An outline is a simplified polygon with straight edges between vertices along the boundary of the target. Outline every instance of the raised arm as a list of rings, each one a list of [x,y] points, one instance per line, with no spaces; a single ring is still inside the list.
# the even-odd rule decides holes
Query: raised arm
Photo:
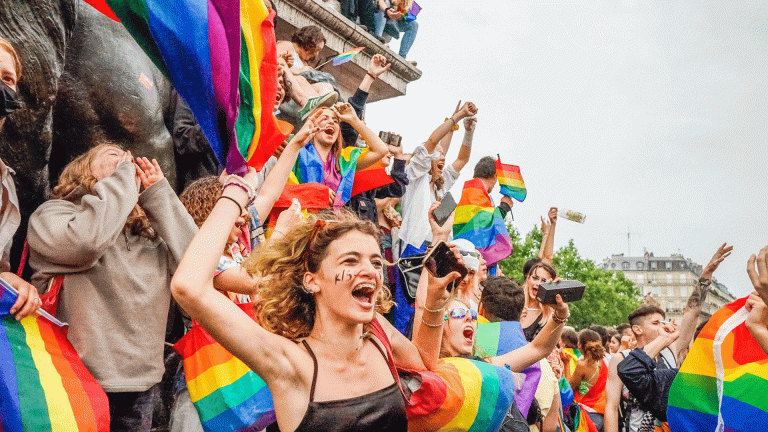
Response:
[[[471,155],[472,142],[477,120],[475,117],[469,117],[464,120],[465,134],[456,160],[452,164],[453,168],[458,172],[467,164]]]
[[[711,284],[711,280],[714,272],[722,261],[730,255],[733,247],[723,243],[715,253],[710,261],[705,267],[693,290],[691,295],[688,300],[687,305],[688,310],[684,314],[680,322],[679,331],[680,335],[678,339],[669,346],[677,358],[680,352],[684,347],[688,347],[693,339],[698,320],[700,314]]]
[[[309,118],[305,122],[302,127],[289,142],[265,179],[254,202],[254,205],[259,217],[262,221],[267,217],[275,203],[279,198],[283,190],[294,165],[297,157],[301,148],[309,142],[320,129],[317,125],[317,121],[323,111],[319,110]]]
[[[768,304],[768,246],[766,246],[756,255],[752,254],[748,261],[747,273],[757,293],[762,299],[764,303]]]
[[[750,333],[755,339],[766,354],[768,354],[768,308],[760,296],[755,293],[751,293],[747,302],[746,307],[749,312],[745,324]]]
[[[291,381],[299,385],[299,375],[296,365],[303,360],[299,348],[290,341],[265,330],[222,294],[215,290],[213,284],[213,275],[231,228],[248,200],[246,192],[238,187],[230,186],[223,189],[222,195],[192,241],[172,280],[171,291],[178,304],[197,321],[225,348],[244,362],[272,387],[272,383]],[[256,172],[250,169],[243,182],[256,182]],[[234,183],[240,180],[232,179]]]
[[[341,122],[345,122],[351,125],[362,137],[368,146],[369,151],[357,160],[356,170],[358,171],[369,167],[383,158],[388,151],[387,147],[381,140],[363,121],[359,119],[351,105],[347,104],[336,104],[333,108],[338,115]]]
[[[444,322],[443,316],[450,294],[446,289],[448,285],[461,275],[457,272],[453,272],[442,278],[437,278],[424,268],[416,292],[414,323],[413,328],[413,342],[419,351],[426,367],[430,370],[434,369],[438,363]],[[443,226],[439,225],[431,214],[439,206],[440,202],[434,202],[430,207],[427,215],[433,234],[433,244],[449,240],[450,234],[453,224],[453,213],[448,219]],[[457,258],[461,261],[461,255],[456,252]]]
[[[554,307],[554,313],[552,317],[531,343],[503,355],[489,358],[488,361],[496,365],[508,367],[512,372],[520,372],[527,367],[540,360],[548,356],[554,349],[560,338],[561,333],[569,315],[569,308],[567,303],[563,302],[559,294],[556,298],[558,303]]]
[[[449,142],[444,145],[441,142],[446,135],[453,131],[454,126],[457,126],[460,121],[465,118],[476,114],[477,110],[473,103],[467,102],[462,106],[460,101],[454,113],[439,126],[432,133],[424,144],[424,146],[430,154],[434,151],[437,145],[440,144],[446,154],[449,146]]]
[[[555,206],[549,209],[547,221],[542,217],[542,230],[544,234],[540,251],[539,256],[543,262],[551,263],[553,259],[554,249],[554,241],[555,231],[558,214],[558,210]]]

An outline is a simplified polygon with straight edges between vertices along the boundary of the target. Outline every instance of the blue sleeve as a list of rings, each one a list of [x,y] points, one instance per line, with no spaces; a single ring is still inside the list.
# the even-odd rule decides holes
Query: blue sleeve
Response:
[[[409,182],[405,171],[406,161],[399,159],[392,159],[393,164],[390,176],[395,182],[377,189],[376,190],[376,198],[402,197]]]

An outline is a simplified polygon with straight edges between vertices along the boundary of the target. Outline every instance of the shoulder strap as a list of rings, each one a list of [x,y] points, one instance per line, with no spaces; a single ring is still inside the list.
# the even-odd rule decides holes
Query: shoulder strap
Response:
[[[18,268],[16,273],[18,277],[22,277],[22,274],[26,264],[29,251],[29,244],[27,239],[25,238],[23,249]]]
[[[302,343],[310,355],[312,359],[314,364],[314,368],[312,381],[311,388],[309,396],[309,403],[313,402],[316,385],[316,381],[318,372],[318,364],[317,359],[314,353],[310,347],[306,340],[302,340]]]
[[[385,358],[388,364],[393,377],[399,388],[403,397],[407,403],[408,399],[404,391],[398,375],[397,368],[394,363],[393,355],[390,342],[383,328],[375,316],[369,327],[372,335],[376,337],[381,342],[385,349],[387,354]]]

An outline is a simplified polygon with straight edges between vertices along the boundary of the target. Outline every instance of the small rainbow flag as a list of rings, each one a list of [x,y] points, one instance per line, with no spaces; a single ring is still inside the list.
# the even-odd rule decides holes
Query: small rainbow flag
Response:
[[[483,183],[478,177],[465,182],[461,198],[456,209],[453,230],[454,238],[461,238],[469,240],[483,256],[489,268],[512,253],[512,245],[506,225],[499,209],[494,207]]]
[[[17,297],[16,291],[0,279],[3,288],[0,292],[0,431],[13,432],[44,432],[49,431],[108,432],[110,423],[108,400],[103,390],[84,366],[77,353],[66,337],[66,328],[42,316],[29,316],[17,322],[9,312]]]
[[[357,163],[358,158],[367,150],[355,147],[346,147],[342,151],[338,161],[339,172],[341,173],[341,180],[336,191],[335,200],[333,206],[335,208],[343,206],[351,198]],[[294,177],[290,178],[300,184],[314,182],[324,184],[325,175],[323,162],[317,152],[312,142],[308,142],[300,151],[296,162],[293,169]],[[332,152],[328,155],[332,158]]]
[[[332,59],[332,65],[337,66],[347,62],[351,60],[359,53],[364,50],[364,47],[358,47],[339,54]]]
[[[448,358],[442,360],[433,372],[422,372],[428,385],[424,385],[414,392],[407,407],[409,432],[461,431],[494,432],[499,430],[514,399],[514,378],[512,373],[506,369],[485,362],[460,358]]]
[[[707,432],[712,431],[755,432],[765,430],[768,423],[768,400],[765,396],[768,392],[768,356],[749,332],[744,323],[747,315],[745,297],[723,307],[711,317],[696,339],[670,388],[667,413],[668,426],[672,432],[695,431]]]
[[[190,330],[175,346],[176,351],[182,355],[186,380],[191,399],[198,412],[203,429],[207,432],[219,431],[262,430],[275,421],[274,406],[269,390],[264,381],[242,362],[227,351],[195,322]],[[252,303],[246,303],[238,305],[255,321]]]
[[[500,158],[496,162],[496,172],[500,188],[500,193],[513,198],[520,202],[524,201],[527,195],[527,190],[526,188],[518,166],[505,164],[501,163]]]
[[[478,323],[475,342],[475,348],[476,354],[482,357],[503,355],[527,344],[520,322],[514,321],[506,321],[491,323]],[[516,396],[517,405],[523,415],[527,416],[541,378],[541,369],[538,361],[521,372],[526,376],[522,389]]]

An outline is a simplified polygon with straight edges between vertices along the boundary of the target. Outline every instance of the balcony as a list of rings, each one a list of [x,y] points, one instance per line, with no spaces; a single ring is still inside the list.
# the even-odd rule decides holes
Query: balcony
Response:
[[[405,95],[407,84],[420,78],[422,72],[403,59],[397,54],[370,34],[335,10],[325,7],[324,2],[315,0],[273,0],[277,9],[279,18],[276,23],[276,40],[289,40],[293,32],[298,28],[310,25],[315,25],[321,28],[327,40],[325,48],[320,54],[321,64],[339,54],[353,48],[362,46],[366,48],[352,60],[339,66],[326,65],[319,70],[331,73],[336,79],[345,98],[352,95],[365,74],[369,60],[375,54],[383,54],[392,64],[390,70],[373,83],[370,93],[369,102]]]

